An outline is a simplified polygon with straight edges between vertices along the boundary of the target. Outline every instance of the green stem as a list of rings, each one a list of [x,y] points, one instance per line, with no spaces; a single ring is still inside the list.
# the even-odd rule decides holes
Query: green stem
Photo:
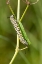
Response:
[[[27,5],[19,21],[21,22],[25,14],[26,13],[29,6],[30,5]]]
[[[10,9],[12,14],[14,15],[15,19],[16,19],[15,13],[14,12],[10,4],[8,4],[9,8]]]
[[[17,43],[15,53],[12,58],[9,64],[12,64],[15,59],[16,56],[19,51],[19,38],[17,34]],[[19,21],[20,16],[19,12],[20,14],[20,0],[18,0],[18,4],[17,11],[17,21]]]
[[[18,4],[17,11],[17,23],[19,21],[20,17],[20,0],[18,0]],[[19,38],[17,34],[17,47],[19,47]]]

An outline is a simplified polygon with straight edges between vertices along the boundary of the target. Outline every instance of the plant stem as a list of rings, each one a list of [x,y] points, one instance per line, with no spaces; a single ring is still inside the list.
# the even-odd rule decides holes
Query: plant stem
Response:
[[[29,5],[27,5],[19,21],[21,22],[24,16],[27,11],[27,10],[29,7]]]
[[[18,0],[18,4],[17,11],[17,23],[19,21],[20,17],[20,0]],[[17,34],[17,46],[19,49],[19,38]]]
[[[12,58],[9,64],[12,64],[15,59],[16,56],[19,51],[19,38],[17,34],[17,43],[15,53]],[[20,15],[20,0],[18,0],[18,4],[17,11],[17,21],[19,21]]]

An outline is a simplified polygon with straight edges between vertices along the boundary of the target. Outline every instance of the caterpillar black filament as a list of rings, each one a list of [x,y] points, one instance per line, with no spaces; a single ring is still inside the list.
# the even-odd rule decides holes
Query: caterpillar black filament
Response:
[[[17,20],[15,20],[13,15],[11,15],[10,18],[12,25],[13,23],[14,28],[16,31],[19,37],[21,43],[28,45],[28,44],[25,38],[22,33],[22,31],[19,25],[19,21],[18,23]]]

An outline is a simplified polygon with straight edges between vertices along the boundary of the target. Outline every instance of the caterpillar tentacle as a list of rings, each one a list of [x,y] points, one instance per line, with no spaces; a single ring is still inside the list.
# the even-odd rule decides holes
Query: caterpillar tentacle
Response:
[[[15,20],[13,15],[11,15],[10,18],[12,25],[13,23],[14,28],[18,35],[21,43],[28,45],[27,41],[26,40],[23,36],[22,32],[18,23],[17,20]]]

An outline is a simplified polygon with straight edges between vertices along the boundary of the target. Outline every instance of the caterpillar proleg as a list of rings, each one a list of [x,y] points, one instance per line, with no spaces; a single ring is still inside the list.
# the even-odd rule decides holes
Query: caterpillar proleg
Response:
[[[15,30],[19,37],[21,43],[22,43],[26,45],[28,45],[29,39],[27,39],[27,35],[26,34],[23,26],[21,22],[17,22],[16,18],[15,20],[13,15],[10,16],[10,17],[10,20],[13,25]]]

